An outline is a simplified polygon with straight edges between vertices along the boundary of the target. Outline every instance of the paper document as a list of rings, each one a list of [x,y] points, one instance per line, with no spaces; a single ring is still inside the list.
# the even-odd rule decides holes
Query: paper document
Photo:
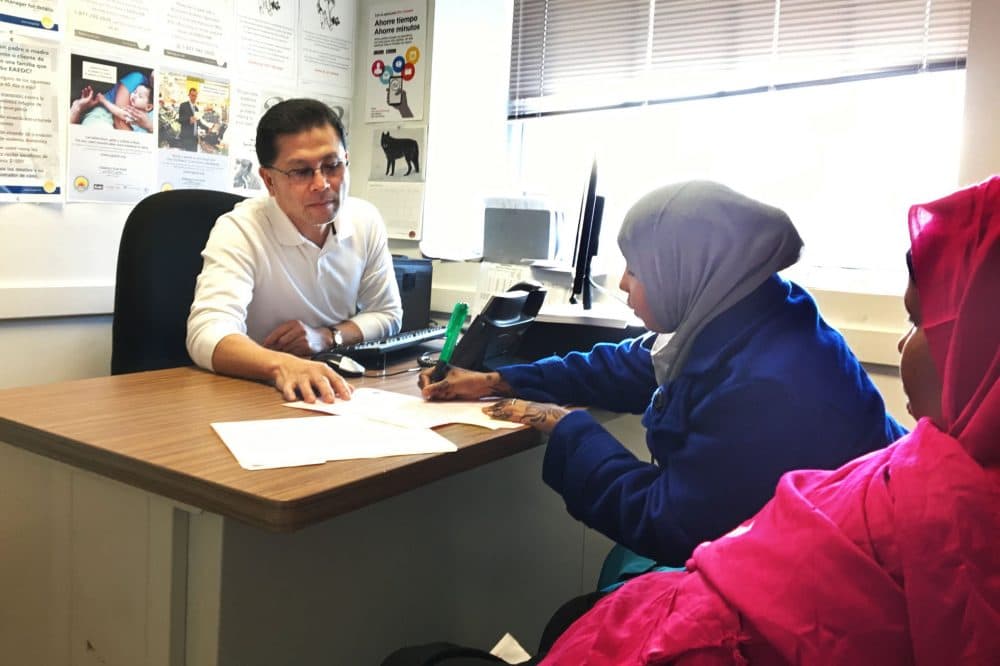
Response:
[[[456,445],[431,430],[406,428],[354,416],[310,417],[213,423],[213,428],[243,468],[253,470],[319,464],[329,461],[457,451]]]
[[[515,283],[527,280],[539,280],[547,291],[545,303],[555,304],[568,302],[572,283],[572,274],[557,262],[537,260],[530,265],[517,265],[501,264],[485,261],[480,263],[476,292],[470,307],[470,312],[479,313],[493,295],[507,291]]]
[[[527,653],[516,639],[509,633],[505,633],[498,643],[490,650],[490,654],[494,655],[508,664],[521,664],[531,659],[531,655]]]
[[[517,428],[522,424],[493,419],[482,412],[485,401],[458,401],[430,402],[415,396],[370,388],[358,388],[354,392],[351,400],[331,403],[316,402],[312,404],[300,401],[285,404],[290,407],[343,415],[351,415],[411,428],[430,428],[451,423],[462,423],[494,429]]]

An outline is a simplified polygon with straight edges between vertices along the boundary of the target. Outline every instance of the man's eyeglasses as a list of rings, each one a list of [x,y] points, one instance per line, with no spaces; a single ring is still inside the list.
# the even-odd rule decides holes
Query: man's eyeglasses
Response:
[[[335,159],[324,162],[318,167],[302,167],[286,170],[271,166],[263,167],[281,173],[287,177],[292,184],[301,185],[308,183],[313,180],[315,172],[319,171],[324,179],[329,179],[340,175],[348,164],[346,160]]]

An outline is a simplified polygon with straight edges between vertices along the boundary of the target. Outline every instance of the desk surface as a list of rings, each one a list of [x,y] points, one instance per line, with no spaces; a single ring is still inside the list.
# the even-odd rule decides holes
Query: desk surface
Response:
[[[291,531],[401,493],[437,479],[531,448],[543,441],[539,433],[529,428],[494,431],[467,425],[448,425],[435,430],[459,446],[458,452],[330,462],[321,465],[256,471],[243,470],[211,428],[212,422],[307,416],[308,412],[283,407],[281,396],[271,387],[254,382],[223,377],[191,367],[173,369],[0,390],[0,441],[7,443],[191,505],[273,531]],[[417,395],[416,374],[408,373],[396,377],[352,380],[354,386],[371,386]],[[334,418],[317,413],[316,418]]]

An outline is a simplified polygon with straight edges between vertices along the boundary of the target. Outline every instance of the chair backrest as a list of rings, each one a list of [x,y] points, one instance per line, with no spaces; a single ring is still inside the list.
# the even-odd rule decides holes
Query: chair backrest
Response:
[[[159,192],[140,201],[130,213],[123,228],[118,254],[112,336],[111,373],[118,374],[188,365],[192,362],[186,350],[186,323],[193,296],[196,279],[202,268],[201,254],[216,219],[233,208],[244,197],[226,192],[193,189]]]

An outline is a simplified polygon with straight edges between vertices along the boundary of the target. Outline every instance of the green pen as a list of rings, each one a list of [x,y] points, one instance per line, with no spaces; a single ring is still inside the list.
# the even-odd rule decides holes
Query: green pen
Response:
[[[468,305],[463,302],[457,302],[454,307],[446,330],[445,341],[437,362],[429,378],[431,382],[441,381],[447,373],[448,365],[452,356],[462,325],[465,320],[468,310]]]

